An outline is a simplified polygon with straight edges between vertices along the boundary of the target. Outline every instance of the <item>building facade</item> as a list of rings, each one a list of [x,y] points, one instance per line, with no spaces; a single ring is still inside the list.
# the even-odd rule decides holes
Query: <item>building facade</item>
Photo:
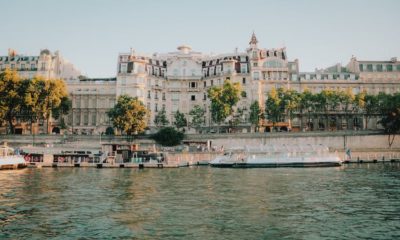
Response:
[[[291,88],[300,92],[308,89],[315,93],[328,89],[342,90],[349,89],[355,94],[364,91],[375,94],[382,92],[389,93],[400,92],[400,63],[395,57],[388,61],[359,61],[353,56],[348,65],[344,67],[339,64],[312,72],[300,72],[298,59],[289,62],[285,48],[276,48],[270,49],[260,48],[254,32],[245,52],[236,51],[232,53],[216,55],[209,55],[194,51],[187,45],[179,46],[176,52],[161,54],[156,53],[152,55],[139,54],[132,50],[128,53],[119,53],[118,60],[116,90],[116,96],[127,94],[138,98],[143,101],[152,114],[148,124],[154,126],[154,118],[161,109],[165,109],[170,124],[174,121],[174,113],[178,110],[183,113],[189,119],[189,112],[197,104],[207,111],[204,118],[204,126],[213,126],[209,109],[210,102],[207,96],[207,90],[213,86],[221,86],[226,79],[240,83],[243,91],[241,100],[237,105],[243,112],[242,123],[248,123],[250,104],[254,101],[258,101],[263,109],[267,94],[272,88]],[[299,120],[295,119],[293,124],[299,124]]]
[[[18,71],[21,78],[31,79],[36,76],[40,76],[46,79],[55,78],[59,79],[68,80],[76,79],[82,74],[74,65],[64,58],[61,55],[58,50],[53,53],[47,49],[41,50],[39,55],[35,56],[27,56],[18,54],[15,50],[9,48],[7,56],[0,56],[0,72],[5,70],[7,68]]]
[[[390,94],[400,92],[400,63],[395,57],[387,61],[365,61],[352,57],[346,67],[339,64],[323,69],[317,69],[313,72],[300,72],[298,59],[289,60],[285,47],[279,48],[263,48],[258,46],[258,40],[253,32],[248,47],[243,51],[236,50],[231,53],[213,55],[193,51],[190,46],[184,45],[179,46],[176,51],[165,53],[141,54],[132,49],[128,53],[119,53],[117,63],[117,73],[115,78],[88,78],[82,77],[80,72],[57,52],[53,53],[46,49],[41,51],[38,56],[23,56],[10,49],[7,56],[0,56],[0,72],[6,68],[16,69],[23,78],[32,78],[38,75],[48,78],[60,78],[65,80],[72,102],[72,112],[65,118],[70,133],[83,134],[98,134],[106,131],[111,125],[106,112],[113,107],[117,100],[118,96],[126,94],[140,99],[150,111],[150,117],[148,123],[151,129],[155,127],[154,118],[163,108],[171,125],[174,121],[174,114],[179,110],[190,121],[189,112],[197,105],[205,110],[203,125],[208,131],[217,125],[211,121],[210,104],[207,94],[208,89],[214,86],[221,86],[226,79],[234,83],[240,83],[242,87],[241,99],[235,108],[241,110],[242,114],[239,124],[249,127],[250,104],[257,100],[264,111],[267,94],[272,88],[289,88],[301,92],[307,89],[314,93],[318,93],[325,89],[344,90],[350,90],[355,94],[364,91],[374,94],[381,92]],[[302,128],[301,124],[305,124],[301,116],[296,115],[293,119],[292,123],[294,127]],[[321,123],[317,115],[313,121],[313,130],[320,129]],[[365,123],[359,119],[354,119],[354,126],[365,128]],[[375,128],[377,120],[368,122],[369,128]]]
[[[151,55],[137,54],[133,49],[128,53],[119,54],[118,61],[116,91],[116,96],[127,94],[138,98],[143,101],[151,113],[148,125],[154,126],[154,118],[161,109],[165,109],[170,124],[174,121],[174,115],[177,110],[183,113],[189,119],[189,112],[197,104],[207,112],[204,118],[204,126],[212,126],[211,115],[209,110],[210,102],[207,96],[207,91],[210,87],[222,85],[225,80],[241,83],[242,88],[242,98],[236,107],[243,110],[242,122],[246,122],[249,115],[249,105],[256,100],[261,103],[265,102],[266,93],[273,87],[284,87],[290,85],[290,77],[292,73],[298,73],[298,61],[288,61],[285,48],[269,49],[262,49],[257,46],[258,42],[254,33],[248,47],[244,52],[235,51],[232,53],[216,55],[209,55],[193,51],[190,46],[184,45],[178,47],[177,51],[164,54],[155,54]]]
[[[88,135],[104,133],[108,127],[112,125],[108,117],[107,112],[115,105],[116,99],[116,78],[85,78],[66,82],[72,103],[72,109],[66,118],[66,122],[70,133],[77,134],[83,134]]]

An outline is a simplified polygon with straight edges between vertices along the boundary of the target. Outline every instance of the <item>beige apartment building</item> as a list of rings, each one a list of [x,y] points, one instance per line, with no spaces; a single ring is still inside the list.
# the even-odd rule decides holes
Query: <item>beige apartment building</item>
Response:
[[[277,48],[263,48],[258,46],[258,40],[253,32],[247,48],[243,52],[236,49],[231,53],[219,54],[207,54],[195,51],[188,45],[180,45],[176,51],[165,53],[141,54],[132,49],[127,53],[119,53],[117,63],[117,78],[92,78],[80,77],[80,72],[57,52],[53,53],[46,49],[41,51],[39,56],[27,56],[19,55],[13,50],[9,50],[8,56],[0,56],[0,72],[7,67],[17,70],[22,77],[31,78],[38,74],[48,78],[61,78],[65,80],[73,103],[73,109],[66,118],[66,122],[69,127],[67,132],[79,134],[98,134],[106,131],[111,125],[106,112],[113,107],[118,97],[124,94],[139,98],[151,112],[148,124],[152,130],[155,126],[154,118],[161,109],[165,109],[170,124],[174,122],[174,115],[177,110],[185,114],[186,118],[190,120],[189,112],[197,104],[205,110],[203,126],[209,130],[216,126],[211,120],[210,107],[210,102],[207,96],[207,90],[213,86],[221,86],[225,80],[241,83],[242,89],[242,98],[235,108],[240,108],[243,112],[240,125],[249,131],[249,106],[254,101],[258,101],[263,109],[267,94],[272,88],[289,88],[301,91],[308,89],[315,93],[319,92],[325,89],[351,89],[355,94],[365,90],[370,93],[376,94],[380,92],[391,93],[400,92],[400,62],[395,58],[385,61],[365,61],[352,57],[346,67],[339,64],[323,69],[317,69],[313,72],[300,72],[298,59],[289,60],[285,47]],[[359,128],[365,128],[365,122],[357,116],[351,124]],[[293,127],[301,128],[300,123],[306,124],[296,115],[292,122]],[[369,122],[369,128],[377,128],[376,120]],[[317,130],[320,124],[316,116],[313,129]],[[56,121],[53,127],[57,127]]]
[[[263,107],[268,92],[273,88],[290,88],[300,91],[308,88],[313,92],[319,92],[325,89],[351,89],[354,94],[364,90],[376,94],[380,92],[391,93],[400,92],[400,62],[394,57],[389,61],[361,61],[352,56],[348,65],[344,67],[339,64],[312,72],[300,72],[298,59],[289,60],[285,48],[274,48],[270,49],[260,48],[254,32],[247,48],[243,53],[236,50],[231,53],[216,55],[209,55],[194,51],[187,45],[178,46],[177,51],[163,54],[156,53],[149,55],[136,53],[133,49],[128,53],[119,53],[118,60],[116,90],[116,96],[126,94],[140,98],[151,112],[149,126],[154,127],[154,117],[163,107],[171,124],[174,120],[174,113],[178,110],[184,113],[189,120],[189,111],[197,104],[205,109],[204,126],[213,126],[209,110],[210,102],[207,96],[207,90],[213,86],[221,86],[226,79],[241,83],[243,89],[242,98],[236,107],[243,109],[242,123],[248,126],[249,107],[252,102],[257,100]],[[294,118],[293,125],[299,125],[301,120]],[[370,121],[373,126],[377,122]]]
[[[60,55],[59,51],[55,51],[53,54],[50,50],[46,49],[41,50],[39,55],[33,56],[27,56],[19,54],[14,49],[8,49],[8,56],[0,56],[0,72],[5,70],[7,68],[18,71],[19,75],[23,78],[31,79],[36,76],[41,76],[47,79],[55,78],[66,80],[76,79],[82,74],[74,65]]]

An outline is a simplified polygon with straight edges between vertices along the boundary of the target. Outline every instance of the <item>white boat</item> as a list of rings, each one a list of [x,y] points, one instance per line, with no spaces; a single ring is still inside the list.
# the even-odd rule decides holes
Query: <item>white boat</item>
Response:
[[[0,170],[9,169],[18,169],[27,167],[27,164],[23,156],[15,153],[13,148],[7,146],[6,142],[5,144],[0,146]]]
[[[229,151],[222,156],[219,156],[210,162],[210,165],[214,167],[230,167],[243,168],[266,167],[323,167],[340,166],[342,162],[339,156],[335,153],[331,153],[328,148],[322,145],[279,145],[281,146],[274,145],[268,146],[264,145],[255,147],[251,146],[247,146],[241,150]]]

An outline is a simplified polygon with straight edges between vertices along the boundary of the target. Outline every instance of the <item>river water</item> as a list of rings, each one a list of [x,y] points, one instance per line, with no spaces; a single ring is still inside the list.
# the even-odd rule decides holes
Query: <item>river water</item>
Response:
[[[0,172],[0,239],[400,239],[400,164],[396,163],[351,165],[335,168],[286,168],[264,169],[224,169],[205,167],[170,169],[143,169],[47,168]]]

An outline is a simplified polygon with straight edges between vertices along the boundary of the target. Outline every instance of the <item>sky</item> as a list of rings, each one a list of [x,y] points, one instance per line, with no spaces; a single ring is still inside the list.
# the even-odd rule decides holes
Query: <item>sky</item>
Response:
[[[282,0],[278,1],[260,0],[135,0],[71,0],[65,1],[43,0],[0,0],[1,24],[0,55],[7,55],[8,48],[16,49],[18,53],[25,55],[38,55],[41,49],[57,50],[86,75],[90,77],[112,77],[116,75],[117,55],[121,52],[129,52],[131,47],[140,53],[163,53],[175,51],[177,46],[188,43],[195,51],[217,54],[233,52],[236,47],[242,52],[247,48],[253,30],[259,41],[258,46],[262,48],[273,48],[286,47],[289,60],[299,59],[300,71],[312,71],[316,68],[324,68],[338,63],[347,64],[353,55],[362,60],[387,60],[394,56],[400,58],[400,0],[337,0],[333,1],[313,0]]]

